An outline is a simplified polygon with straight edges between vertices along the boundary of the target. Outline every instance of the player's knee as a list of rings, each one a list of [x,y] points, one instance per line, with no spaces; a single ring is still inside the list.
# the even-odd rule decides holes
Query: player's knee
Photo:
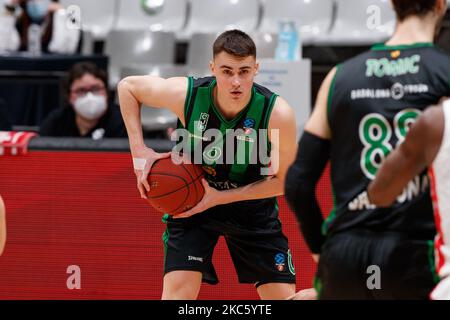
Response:
[[[164,283],[163,287],[162,300],[195,300],[197,297],[200,289],[201,281],[201,273],[197,272],[181,271],[177,271],[166,274],[164,278]]]

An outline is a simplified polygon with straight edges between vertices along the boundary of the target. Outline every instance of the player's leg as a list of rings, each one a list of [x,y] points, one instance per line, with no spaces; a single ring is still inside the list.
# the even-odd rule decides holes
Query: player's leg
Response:
[[[167,224],[167,228],[163,236],[165,250],[164,277],[162,299],[184,299],[188,300],[197,298],[201,285],[202,281],[215,285],[218,281],[217,276],[212,263],[212,257],[214,248],[219,238],[219,234],[204,227],[206,221],[200,216],[195,216],[185,219],[176,219],[166,216],[162,220]]]
[[[296,288],[294,283],[267,283],[257,287],[257,291],[260,299],[265,300],[280,300],[285,299],[295,294],[295,288]]]
[[[240,283],[254,283],[261,299],[286,299],[295,294],[295,286],[296,280],[294,267],[287,240],[281,231],[281,225],[278,219],[273,219],[262,217],[258,222],[253,224],[253,229],[242,226],[225,237]],[[268,223],[264,220],[273,220]]]
[[[197,297],[200,290],[202,279],[202,273],[195,271],[183,271],[174,271],[167,273],[164,277],[163,287],[162,300],[195,300]]]

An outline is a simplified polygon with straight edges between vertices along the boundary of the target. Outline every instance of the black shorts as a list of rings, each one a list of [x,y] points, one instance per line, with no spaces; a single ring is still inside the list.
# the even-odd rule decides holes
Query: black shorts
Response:
[[[438,280],[434,266],[433,241],[411,239],[405,233],[363,230],[352,230],[330,236],[325,243],[321,252],[316,281],[316,288],[319,292],[319,299],[381,299],[385,300],[392,299],[428,299],[429,294]]]
[[[220,236],[224,236],[240,283],[253,283],[257,286],[267,283],[296,283],[295,274],[287,239],[282,232],[281,224],[278,218],[278,208],[274,199],[265,199],[256,201],[244,201],[215,207],[186,219],[174,219],[167,214],[163,220],[168,225],[163,237],[165,248],[165,258],[164,273],[179,270],[189,270],[203,272],[203,281],[212,284],[218,284],[218,278],[212,262],[213,250]]]

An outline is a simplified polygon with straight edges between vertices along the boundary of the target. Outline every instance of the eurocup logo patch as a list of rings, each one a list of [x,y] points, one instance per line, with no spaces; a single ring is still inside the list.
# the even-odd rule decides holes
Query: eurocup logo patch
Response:
[[[246,118],[248,119],[245,119],[243,124],[244,126],[244,128],[254,128],[255,124],[255,120],[251,118]]]
[[[200,116],[200,118],[197,125],[198,125],[198,129],[203,132],[204,131],[206,130],[209,118],[209,114],[207,113],[201,113]]]
[[[248,118],[244,120],[243,125],[244,133],[248,135],[249,134],[251,134],[255,125],[255,120],[251,118]]]
[[[274,258],[276,267],[278,271],[282,272],[285,270],[286,266],[286,259],[285,254],[281,253],[277,253]]]

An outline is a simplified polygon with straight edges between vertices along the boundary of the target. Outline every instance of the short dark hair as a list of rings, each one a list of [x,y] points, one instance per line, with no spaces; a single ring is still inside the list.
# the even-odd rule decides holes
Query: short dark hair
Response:
[[[397,16],[398,21],[404,21],[407,17],[412,16],[424,16],[430,12],[435,8],[437,0],[392,0],[393,6]]]
[[[256,59],[256,47],[254,42],[249,35],[242,31],[234,29],[224,32],[218,36],[213,45],[213,57],[214,57],[224,51],[229,54],[235,56],[244,58],[250,56],[254,56]]]
[[[91,62],[80,62],[73,65],[71,69],[69,70],[65,87],[65,92],[69,97],[70,93],[71,87],[74,81],[83,77],[84,75],[89,74],[93,75],[96,78],[100,79],[103,83],[106,90],[108,87],[108,77],[106,72],[98,67],[98,66]]]

